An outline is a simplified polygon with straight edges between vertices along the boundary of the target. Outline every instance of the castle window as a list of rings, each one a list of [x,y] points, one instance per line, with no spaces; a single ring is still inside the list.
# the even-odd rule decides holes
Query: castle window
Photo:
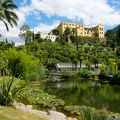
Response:
[[[100,28],[101,31],[103,31],[103,28]]]

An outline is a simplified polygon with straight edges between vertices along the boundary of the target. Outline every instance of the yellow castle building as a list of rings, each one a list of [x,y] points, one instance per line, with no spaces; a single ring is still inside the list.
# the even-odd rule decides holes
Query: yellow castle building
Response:
[[[63,34],[66,29],[66,28],[70,28],[72,30],[73,34],[73,35],[87,37],[95,37],[96,36],[100,38],[104,38],[104,34],[105,34],[104,30],[104,26],[101,24],[98,25],[94,27],[88,28],[87,28],[83,25],[78,23],[68,22],[61,22],[59,26],[56,28],[59,29],[60,33]]]

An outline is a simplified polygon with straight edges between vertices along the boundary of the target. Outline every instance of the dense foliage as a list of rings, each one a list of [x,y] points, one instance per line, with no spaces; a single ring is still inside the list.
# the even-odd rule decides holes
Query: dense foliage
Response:
[[[114,51],[109,47],[98,44],[91,45],[89,44],[83,44],[85,45],[79,44],[78,47],[78,51],[76,51],[76,45],[68,43],[60,43],[58,42],[52,43],[48,41],[44,41],[40,42],[38,40],[34,40],[36,41],[28,42],[25,46],[21,46],[15,47],[11,44],[1,42],[0,61],[1,59],[0,68],[0,73],[2,76],[5,75],[14,75],[15,77],[19,77],[23,79],[34,80],[38,80],[42,78],[45,78],[46,70],[49,74],[50,71],[54,69],[57,63],[62,63],[60,62],[67,63],[71,63],[75,66],[74,70],[77,70],[77,67],[80,67],[81,71],[83,71],[83,74],[87,72],[86,69],[84,71],[81,69],[83,65],[88,69],[92,69],[99,68],[100,65],[104,64],[105,66],[104,70],[105,71],[101,70],[101,77],[103,73],[115,75],[114,74],[119,70],[119,60],[118,51]],[[68,74],[70,73],[70,77],[71,75],[72,74],[68,71],[62,71],[63,75]],[[84,74],[83,76],[80,77],[84,77]]]

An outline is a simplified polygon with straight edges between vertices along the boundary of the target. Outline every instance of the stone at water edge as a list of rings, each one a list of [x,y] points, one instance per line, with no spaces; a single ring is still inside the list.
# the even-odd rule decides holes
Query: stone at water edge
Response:
[[[50,116],[49,114],[50,120],[67,120],[67,117],[62,113],[54,111],[49,111]]]
[[[34,107],[31,105],[26,105],[27,108],[32,109]]]
[[[76,118],[72,118],[68,117],[67,120],[79,120]]]

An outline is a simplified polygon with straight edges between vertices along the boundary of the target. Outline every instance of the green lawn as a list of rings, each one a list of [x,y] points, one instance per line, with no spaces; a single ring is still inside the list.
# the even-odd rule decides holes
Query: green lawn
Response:
[[[14,109],[16,108],[6,107],[0,107],[0,120],[46,120],[48,119],[40,118],[39,116],[26,112],[24,112],[20,110]]]

